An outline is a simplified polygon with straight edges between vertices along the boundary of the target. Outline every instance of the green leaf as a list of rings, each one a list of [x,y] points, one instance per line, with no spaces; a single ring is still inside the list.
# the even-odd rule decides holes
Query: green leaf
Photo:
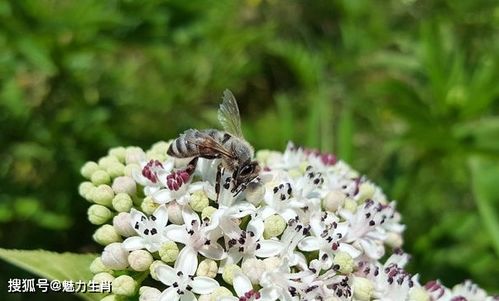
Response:
[[[99,255],[93,254],[59,253],[42,250],[10,250],[0,248],[0,258],[14,265],[24,269],[37,275],[43,277],[50,279],[79,281],[77,280],[87,281],[91,280],[93,276],[89,269],[90,263]],[[83,299],[91,301],[96,300],[100,300],[103,296],[102,294],[92,293],[79,294]]]
[[[488,160],[483,157],[475,156],[470,158],[469,165],[471,170],[473,194],[477,205],[482,222],[485,228],[489,233],[492,243],[497,255],[499,255],[499,220],[496,213],[498,212],[495,207],[497,206],[499,198],[499,187],[497,184],[497,180],[499,177],[499,168],[496,160]]]

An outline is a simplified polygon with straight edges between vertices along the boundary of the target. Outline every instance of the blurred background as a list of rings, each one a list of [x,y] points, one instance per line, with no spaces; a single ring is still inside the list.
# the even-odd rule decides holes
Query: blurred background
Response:
[[[470,277],[489,292],[499,293],[499,102],[499,3],[494,0],[388,0],[282,1],[272,0],[211,1],[154,0],[150,1],[85,0],[77,1],[37,0],[14,1],[0,0],[0,247],[26,249],[44,248],[55,251],[89,252],[101,250],[90,238],[95,228],[86,219],[87,203],[76,192],[81,179],[79,169],[85,161],[99,159],[112,146],[135,145],[147,148],[156,141],[171,139],[187,128],[218,127],[216,112],[223,89],[231,88],[239,102],[245,136],[257,148],[283,150],[287,141],[335,153],[381,186],[390,198],[396,199],[406,225],[404,250],[413,255],[409,270],[420,275],[422,283],[439,277],[448,287]],[[0,266],[0,300],[33,300],[31,295],[6,295],[7,279],[31,276],[1,261]],[[78,300],[68,295],[37,296],[36,300]]]

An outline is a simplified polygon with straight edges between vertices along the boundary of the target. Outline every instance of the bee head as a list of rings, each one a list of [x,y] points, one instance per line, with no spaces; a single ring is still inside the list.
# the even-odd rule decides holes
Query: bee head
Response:
[[[245,163],[241,165],[241,167],[237,169],[235,176],[235,187],[239,187],[242,184],[247,184],[256,178],[259,174],[261,169],[257,161],[246,161]]]

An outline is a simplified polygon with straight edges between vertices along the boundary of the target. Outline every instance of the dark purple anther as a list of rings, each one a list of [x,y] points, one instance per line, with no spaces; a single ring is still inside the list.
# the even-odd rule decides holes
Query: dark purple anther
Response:
[[[327,153],[323,153],[322,155],[321,153],[321,160],[324,164],[329,166],[332,165],[336,164],[337,160],[336,156],[332,154]]]
[[[190,177],[188,173],[184,170],[180,170],[182,171],[177,171],[175,172],[173,171],[168,175],[166,180],[168,189],[176,191],[180,189],[181,186],[189,181]]]
[[[157,160],[150,160],[144,167],[142,171],[142,175],[148,179],[153,183],[157,183],[158,180],[156,172],[157,169],[163,169],[163,165]]]

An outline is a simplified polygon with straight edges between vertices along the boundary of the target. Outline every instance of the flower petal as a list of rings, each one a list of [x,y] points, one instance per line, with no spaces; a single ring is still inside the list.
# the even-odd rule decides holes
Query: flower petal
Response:
[[[131,226],[134,227],[135,227],[136,223],[140,223],[147,219],[147,218],[143,213],[139,211],[134,208],[132,208],[130,212],[131,218]]]
[[[197,301],[197,299],[192,292],[188,291],[185,291],[183,295],[181,296],[180,300],[183,301]]]
[[[173,268],[165,264],[161,265],[159,265],[155,270],[158,279],[163,283],[169,286],[171,286],[173,283],[178,281],[177,271]]]
[[[182,215],[184,220],[184,224],[187,225],[191,225],[193,221],[195,221],[199,224],[200,223],[200,219],[198,214],[193,211],[190,206],[184,206],[184,207],[182,210]]]
[[[347,243],[340,243],[338,250],[348,253],[352,258],[355,258],[361,255],[362,253],[361,251],[351,245]]]
[[[171,287],[167,289],[160,295],[159,300],[160,301],[177,301],[179,300],[179,296],[175,288]]]
[[[247,276],[240,272],[236,272],[234,275],[233,282],[233,286],[238,296],[241,297],[245,295],[245,293],[246,293],[253,289],[251,282]]]
[[[167,189],[162,189],[156,192],[151,196],[156,203],[160,204],[164,204],[169,202],[173,200],[173,195],[171,191]]]
[[[181,225],[168,225],[164,230],[164,236],[173,241],[184,244],[184,245],[188,244],[189,240],[189,235],[186,230],[185,226]]]
[[[156,209],[152,215],[153,216],[156,218],[155,223],[160,226],[163,227],[164,227],[167,225],[168,221],[168,213],[167,209],[165,205],[161,205]]]
[[[222,246],[217,243],[212,242],[210,245],[206,245],[202,247],[202,248],[198,250],[202,255],[208,258],[216,260],[220,260],[226,257],[226,254],[223,249]]]
[[[298,245],[298,247],[300,250],[308,252],[313,251],[319,250],[321,247],[321,240],[316,237],[304,237],[306,238],[302,239]]]
[[[260,244],[260,248],[254,252],[257,257],[269,257],[274,256],[278,254],[282,251],[284,245],[280,242],[275,240],[262,240],[258,243]]]
[[[175,263],[175,267],[178,271],[182,271],[185,275],[194,275],[196,270],[198,266],[198,262],[197,253],[193,248],[187,245],[180,251],[177,260]]]
[[[129,251],[137,250],[145,248],[146,246],[145,240],[141,237],[137,236],[133,236],[128,238],[123,241],[123,248]]]
[[[264,223],[263,219],[256,218],[249,220],[246,231],[249,232],[253,232],[255,235],[256,239],[262,237],[264,230]]]
[[[203,294],[203,295],[212,293],[215,289],[219,287],[219,283],[215,280],[211,278],[203,276],[197,276],[199,277],[195,277],[191,283],[192,291],[193,292],[197,294]]]

